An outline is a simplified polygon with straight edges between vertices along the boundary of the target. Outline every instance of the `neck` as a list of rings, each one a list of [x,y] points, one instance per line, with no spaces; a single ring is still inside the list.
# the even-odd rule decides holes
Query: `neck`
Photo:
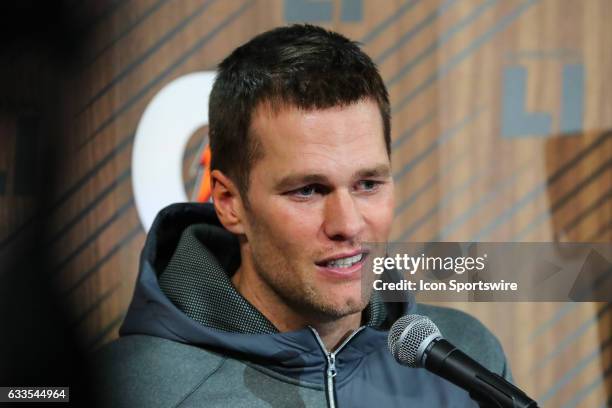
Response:
[[[256,275],[253,266],[248,264],[250,257],[242,256],[243,262],[231,279],[233,284],[239,293],[257,309],[281,332],[295,331],[310,326],[316,330],[328,351],[333,351],[352,333],[361,325],[361,312],[356,313],[339,318],[325,319],[309,315],[295,310],[288,305]]]

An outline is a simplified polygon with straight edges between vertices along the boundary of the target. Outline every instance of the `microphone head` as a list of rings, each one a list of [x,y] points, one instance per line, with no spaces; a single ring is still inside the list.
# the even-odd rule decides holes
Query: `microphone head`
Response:
[[[422,366],[423,358],[423,354],[428,345],[434,340],[443,337],[437,327],[428,317],[413,314],[403,316],[394,323],[389,332],[388,339],[388,346],[391,353],[400,364],[412,367],[418,367]]]

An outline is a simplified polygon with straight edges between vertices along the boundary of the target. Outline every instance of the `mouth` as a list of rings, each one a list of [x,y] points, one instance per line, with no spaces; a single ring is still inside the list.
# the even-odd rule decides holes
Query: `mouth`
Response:
[[[360,277],[361,269],[362,265],[363,265],[368,254],[366,251],[360,250],[352,253],[336,255],[315,263],[320,271],[326,275],[333,278],[350,279],[354,278],[355,279]]]

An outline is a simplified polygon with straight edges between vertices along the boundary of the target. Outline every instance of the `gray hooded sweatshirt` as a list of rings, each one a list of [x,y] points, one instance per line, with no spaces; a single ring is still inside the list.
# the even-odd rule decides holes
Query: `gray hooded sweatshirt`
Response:
[[[305,328],[298,331],[281,333],[232,286],[231,276],[241,263],[237,238],[222,227],[210,204],[174,204],[161,211],[149,232],[141,257],[139,275],[134,296],[120,331],[120,338],[102,347],[94,356],[97,378],[96,387],[101,406],[118,407],[463,407],[478,406],[465,391],[427,371],[398,365],[386,348],[388,329],[395,320],[405,314],[416,313],[429,316],[438,326],[446,338],[489,369],[509,379],[510,375],[502,349],[496,338],[476,318],[452,309],[416,304],[410,298],[404,303],[384,303],[375,295],[363,313],[362,326],[331,354],[326,350],[314,328]]]

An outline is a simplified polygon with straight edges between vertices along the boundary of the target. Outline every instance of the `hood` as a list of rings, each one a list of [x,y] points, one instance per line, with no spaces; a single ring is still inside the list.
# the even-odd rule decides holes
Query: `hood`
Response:
[[[119,335],[141,334],[159,337],[188,344],[261,365],[288,376],[315,383],[321,381],[321,371],[326,365],[326,356],[312,330],[308,328],[292,332],[280,333],[265,317],[237,292],[231,283],[231,277],[240,265],[240,255],[237,237],[222,227],[211,204],[184,203],[169,205],[158,214],[147,237],[140,259],[140,268],[135,292]],[[363,322],[365,326],[338,355],[343,364],[355,364],[365,355],[386,346],[386,331],[395,320],[413,309],[414,301],[403,303],[384,303],[374,295],[364,314]]]

